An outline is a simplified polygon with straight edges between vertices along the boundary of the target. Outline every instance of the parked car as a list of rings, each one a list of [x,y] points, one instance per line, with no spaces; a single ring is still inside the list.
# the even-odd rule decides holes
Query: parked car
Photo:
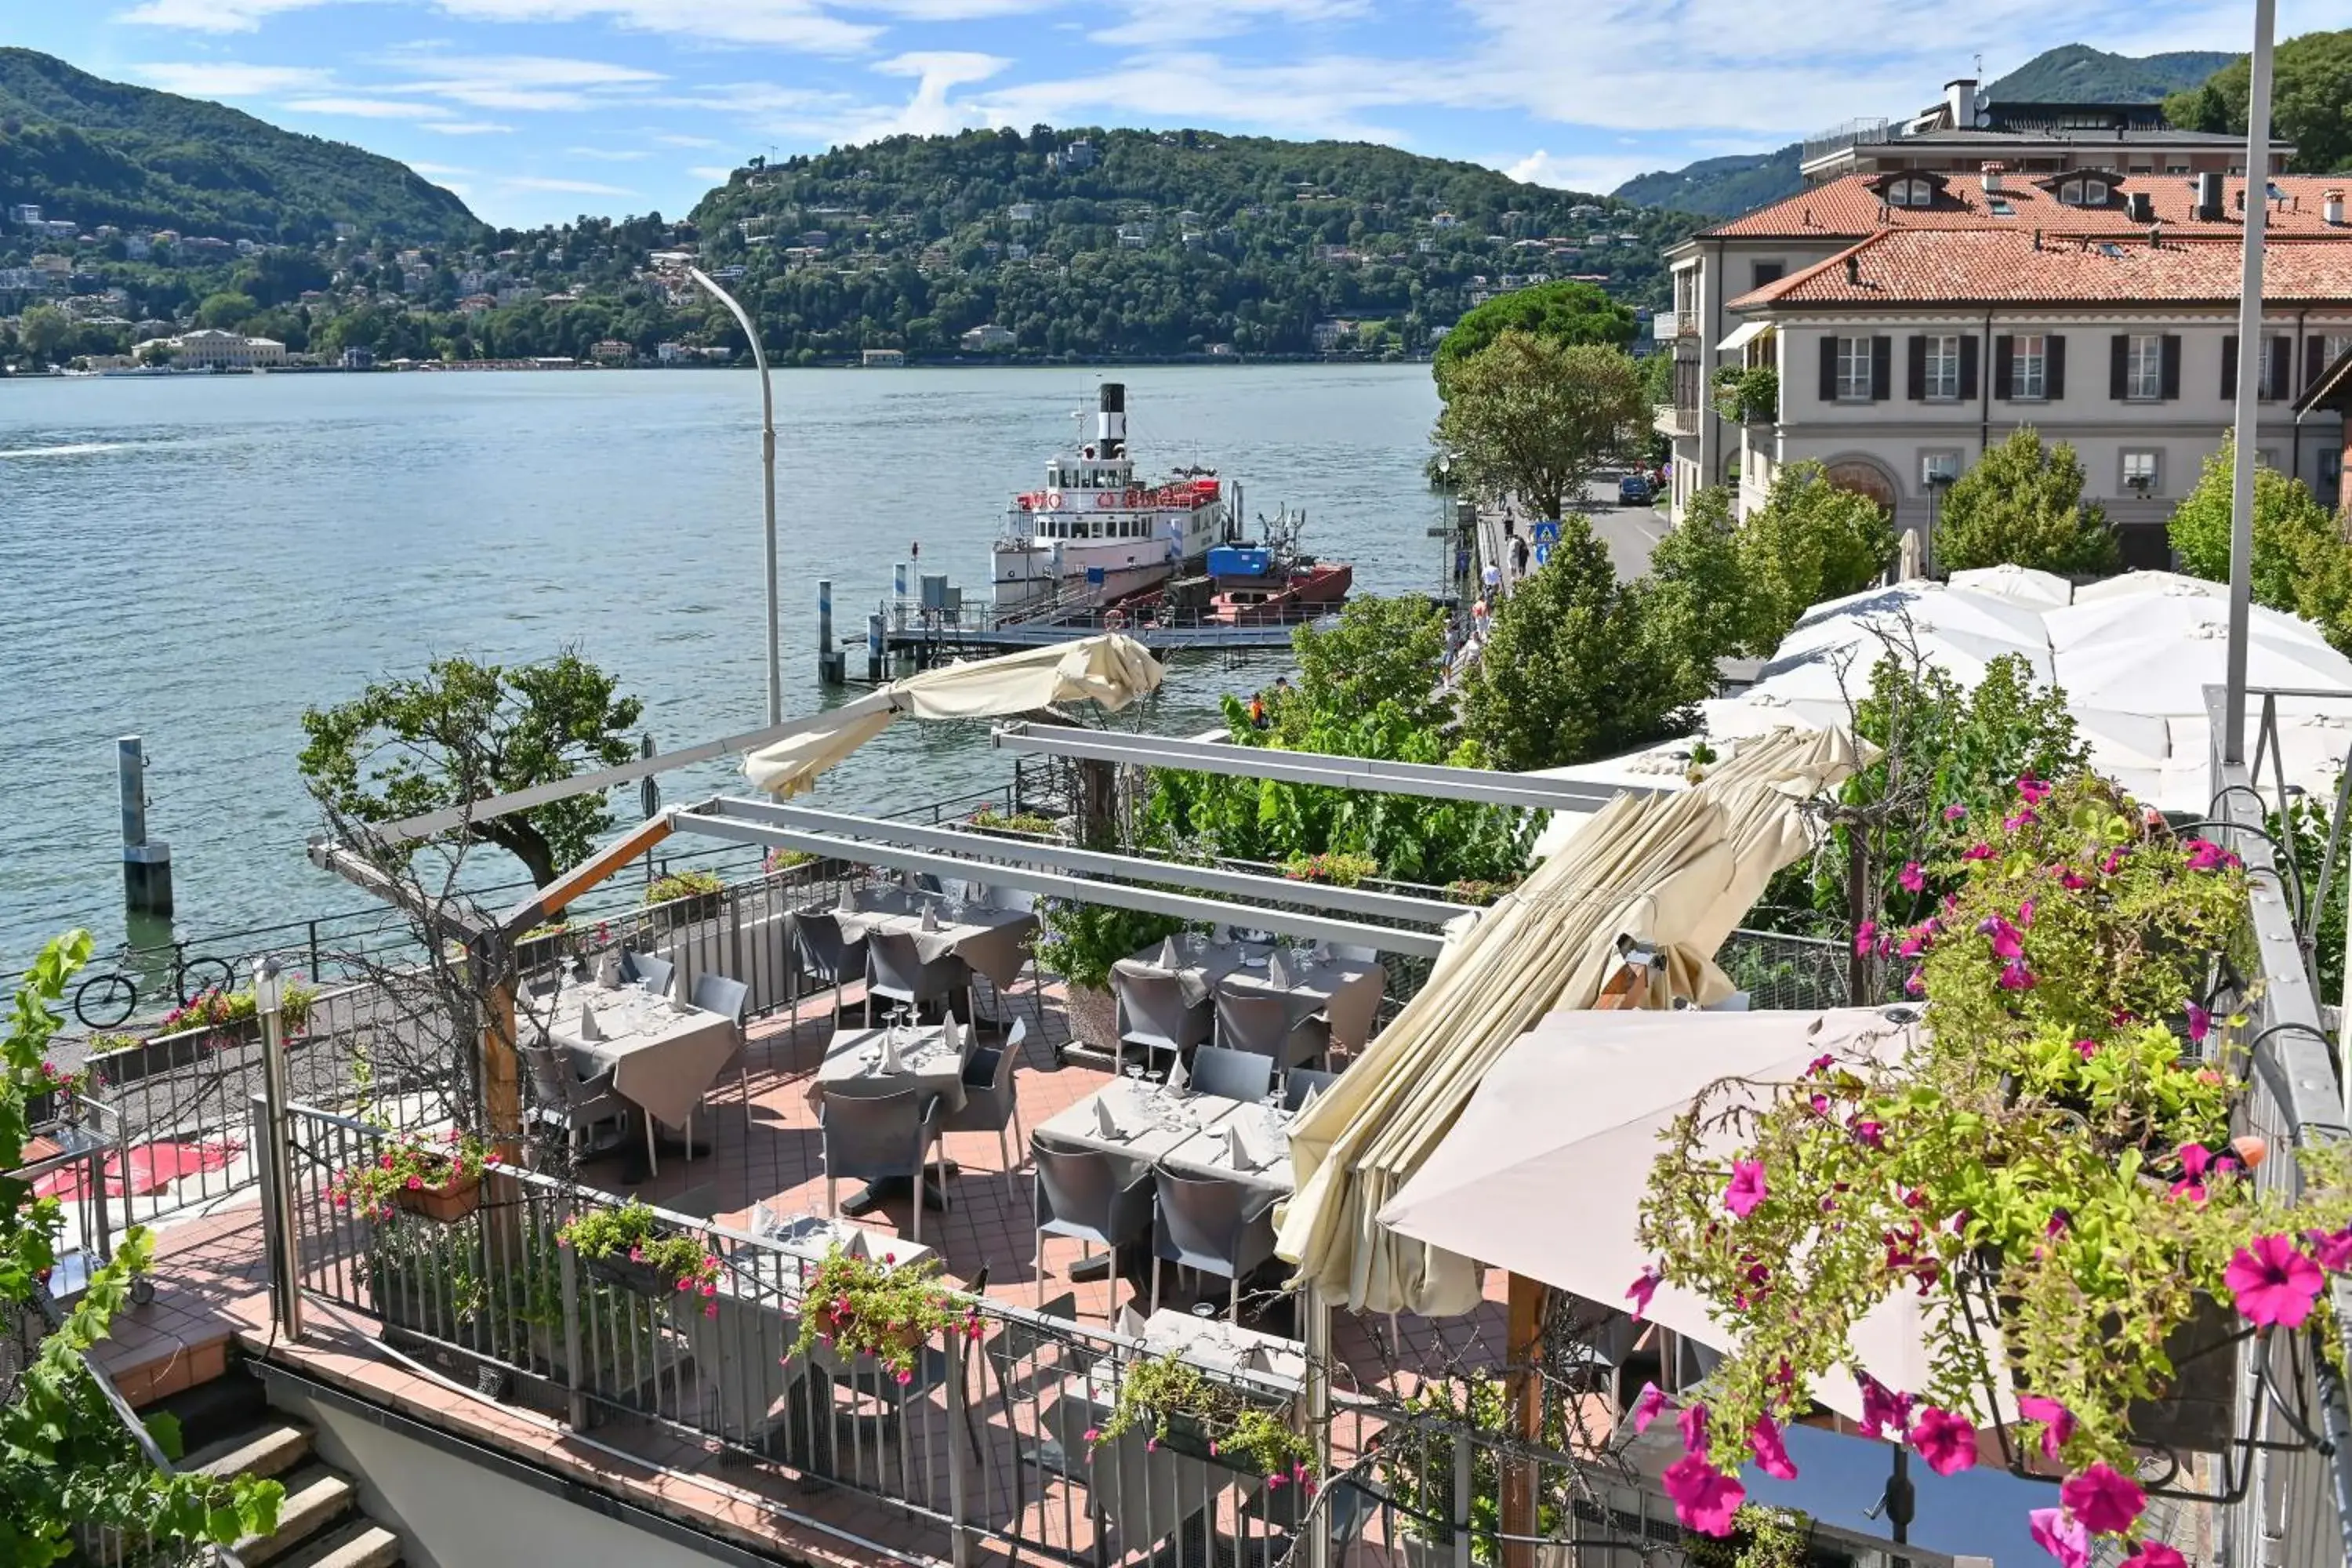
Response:
[[[1620,505],[1644,506],[1652,503],[1654,493],[1651,480],[1643,474],[1634,473],[1622,476],[1617,488]]]

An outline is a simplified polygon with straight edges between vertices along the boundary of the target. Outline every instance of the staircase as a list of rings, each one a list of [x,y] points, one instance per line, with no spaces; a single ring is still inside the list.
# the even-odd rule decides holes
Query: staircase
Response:
[[[204,1444],[188,1451],[175,1468],[226,1478],[242,1475],[278,1480],[285,1490],[276,1531],[236,1542],[233,1551],[246,1568],[395,1568],[403,1560],[401,1538],[364,1515],[353,1483],[316,1457],[310,1430],[268,1407],[258,1381],[233,1363],[228,1374],[164,1403],[181,1421],[184,1438]]]

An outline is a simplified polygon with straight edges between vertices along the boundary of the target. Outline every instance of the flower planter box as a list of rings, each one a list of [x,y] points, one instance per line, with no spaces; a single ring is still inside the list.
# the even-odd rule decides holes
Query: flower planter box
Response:
[[[626,1292],[646,1298],[661,1299],[677,1293],[677,1279],[665,1274],[652,1265],[621,1257],[581,1258],[580,1264],[592,1279]]]
[[[2133,1402],[2128,1414],[2133,1439],[2139,1445],[2168,1450],[2175,1454],[2228,1452],[2236,1425],[2234,1394],[2239,1359],[2232,1344],[2243,1337],[2245,1325],[2232,1308],[2200,1292],[2192,1316],[2166,1337],[2165,1352],[2176,1370],[2173,1386],[2162,1400]]]
[[[153,1076],[197,1065],[216,1053],[224,1044],[235,1044],[240,1038],[258,1038],[258,1026],[239,1026],[218,1029],[207,1027],[161,1037],[137,1045],[90,1058],[87,1064],[94,1085],[111,1087],[139,1081]]]
[[[1074,1043],[1106,1055],[1115,1054],[1118,1041],[1116,998],[1108,989],[1072,984],[1066,990],[1066,1009]]]
[[[475,1213],[480,1205],[481,1178],[452,1176],[441,1184],[415,1189],[399,1188],[393,1193],[395,1207],[442,1225],[453,1224]]]

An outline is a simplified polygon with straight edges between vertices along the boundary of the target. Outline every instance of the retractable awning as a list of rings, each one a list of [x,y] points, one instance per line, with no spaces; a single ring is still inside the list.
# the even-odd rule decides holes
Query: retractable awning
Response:
[[[1760,321],[1748,321],[1738,327],[1717,345],[1717,353],[1728,353],[1744,349],[1747,344],[1772,330],[1771,323]]]

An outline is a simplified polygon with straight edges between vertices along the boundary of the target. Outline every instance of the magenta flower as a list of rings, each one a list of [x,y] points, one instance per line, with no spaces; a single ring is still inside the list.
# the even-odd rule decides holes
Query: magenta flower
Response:
[[[1857,1142],[1871,1150],[1882,1150],[1885,1145],[1883,1123],[1874,1120],[1864,1119],[1852,1121],[1849,1130]]]
[[[1987,918],[1977,929],[1991,937],[1991,946],[1994,956],[2006,960],[2016,960],[2021,957],[2023,950],[2021,931],[2004,919],[1996,916]]]
[[[2044,1458],[2055,1460],[2063,1444],[2071,1438],[2076,1424],[2072,1412],[2059,1401],[2040,1395],[2027,1394],[2018,1397],[2017,1405],[2021,1417],[2042,1425],[2040,1445]],[[2058,1223],[2054,1215],[2052,1224],[2055,1226]]]
[[[2139,1544],[2136,1552],[2118,1564],[2118,1568],[2189,1568],[2187,1561],[2179,1552],[2167,1544],[2156,1542],[2147,1542]]]
[[[1996,982],[2000,989],[2017,992],[2032,989],[2038,982],[2021,959],[2011,959],[2003,968]]]
[[[2016,784],[2017,794],[2028,805],[2037,805],[2050,795],[2053,786],[2047,782],[2029,774],[2021,777]]]
[[[1906,978],[1905,987],[1906,994],[1916,997],[1924,994],[1925,990],[1923,970],[1915,967]]]
[[[1862,1432],[1866,1437],[1882,1438],[1890,1428],[1899,1436],[1907,1423],[1913,1402],[1911,1395],[1894,1392],[1864,1372],[1857,1375],[1863,1400]]]
[[[2028,1516],[2031,1537],[2062,1564],[2062,1568],[2085,1568],[2089,1561],[2088,1533],[2081,1523],[2069,1518],[2062,1509],[2033,1510]]]
[[[1646,1312],[1656,1289],[1663,1279],[1663,1269],[1656,1262],[1645,1266],[1626,1294],[1634,1306],[1630,1316],[1639,1321]]]
[[[1677,1417],[1677,1425],[1686,1453],[1696,1455],[1703,1451],[1706,1443],[1706,1435],[1710,1412],[1706,1405],[1694,1403],[1682,1410]]]
[[[1726,1207],[1736,1216],[1745,1218],[1769,1195],[1761,1162],[1747,1160],[1734,1160],[1732,1178],[1725,1194]]]
[[[1994,852],[1990,845],[1983,841],[1979,841],[1969,846],[1963,853],[1962,859],[1969,861],[1981,861],[1992,858]]]
[[[2120,1534],[2129,1530],[2145,1509],[2147,1500],[2145,1492],[2135,1481],[2099,1461],[2079,1476],[2067,1479],[2061,1487],[2061,1501],[2084,1529],[2095,1535]]]
[[[1834,1064],[1834,1058],[1832,1054],[1824,1053],[1812,1060],[1809,1066],[1808,1076],[1818,1076],[1827,1071]]]
[[[1637,1436],[1646,1432],[1647,1428],[1666,1408],[1667,1397],[1654,1383],[1645,1383],[1636,1399],[1632,1411],[1632,1422]]]
[[[1731,1533],[1733,1518],[1746,1496],[1744,1486],[1717,1471],[1702,1458],[1693,1453],[1665,1468],[1661,1479],[1666,1491],[1675,1503],[1678,1520],[1686,1529],[1718,1539]]]
[[[2322,1268],[2331,1272],[2352,1272],[2352,1227],[2332,1234],[2314,1228],[2305,1232],[2305,1238],[2311,1245],[2313,1255]]]
[[[2200,837],[2187,840],[2185,846],[2188,852],[2188,868],[2193,871],[2210,872],[2219,869],[2228,859],[2227,852],[2215,843]]]
[[[1916,894],[1924,890],[1926,880],[1921,864],[1916,860],[1906,862],[1898,874],[1898,885],[1906,891]]]
[[[1903,957],[1916,958],[1929,944],[1929,935],[1923,928],[1907,931],[1896,949]]]
[[[2003,819],[2004,831],[2014,833],[2023,827],[2033,825],[2039,821],[2038,815],[2031,806],[2021,806],[2017,811]]]
[[[1964,805],[1953,804],[1944,807],[1943,817],[1948,823],[1959,821],[1967,816],[1968,809]]]
[[[2101,860],[2101,869],[2108,876],[2119,874],[2124,858],[2121,850],[2112,850]]]
[[[1911,1445],[1928,1467],[1939,1475],[1948,1476],[1974,1467],[1978,1458],[1977,1435],[1968,1420],[1956,1413],[1930,1405],[1920,1412],[1907,1436]]]
[[[2249,1248],[2240,1248],[2226,1268],[2223,1284],[2232,1294],[2240,1313],[2258,1326],[2300,1327],[2309,1315],[2325,1279],[2320,1267],[2297,1250],[2291,1237],[2277,1234],[2257,1237]]]
[[[1874,942],[1877,930],[1875,921],[1865,920],[1858,926],[1854,938],[1854,952],[1857,956],[1867,955]]]
[[[2187,1025],[2189,1037],[2193,1043],[2202,1043],[2210,1034],[2212,1025],[2212,1015],[2205,1008],[2192,1001],[2187,1004]]]
[[[2082,890],[2089,886],[2088,880],[2070,867],[2060,869],[2058,878],[2063,887],[2071,891]]]
[[[2021,928],[2030,928],[2033,922],[2036,910],[2036,900],[2028,898],[2020,904],[2017,923]]]
[[[1798,1471],[1789,1458],[1780,1426],[1769,1415],[1759,1416],[1750,1433],[1750,1446],[1759,1466],[1768,1475],[1777,1479],[1787,1480],[1797,1479]]]

